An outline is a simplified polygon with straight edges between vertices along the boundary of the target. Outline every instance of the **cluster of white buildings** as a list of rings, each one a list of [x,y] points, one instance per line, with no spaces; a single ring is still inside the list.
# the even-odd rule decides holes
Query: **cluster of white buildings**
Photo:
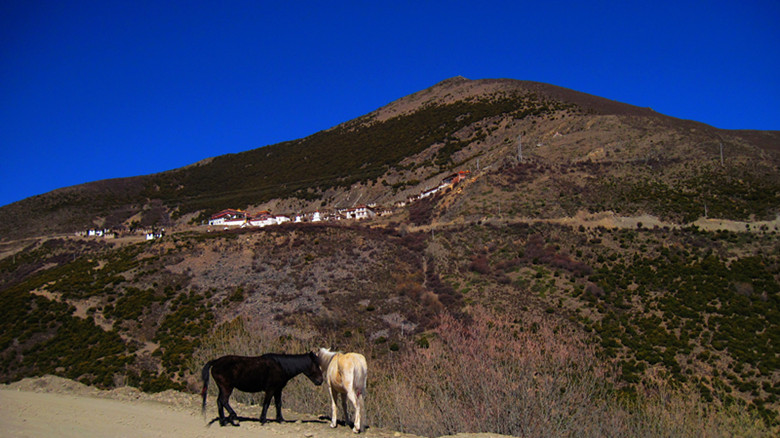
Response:
[[[267,211],[262,211],[253,215],[251,215],[242,210],[226,209],[214,215],[212,215],[208,223],[209,226],[221,226],[226,228],[231,227],[246,227],[250,226],[257,227],[263,227],[271,225],[278,225],[292,220],[287,216],[281,215],[274,215]]]
[[[377,209],[375,205],[369,205],[367,206],[359,206],[355,208],[341,209],[333,213],[329,213],[317,211],[310,213],[302,213],[291,217],[283,215],[275,215],[267,211],[251,214],[241,210],[227,209],[213,215],[207,224],[211,226],[228,228],[233,227],[262,227],[274,225],[280,225],[287,222],[301,223],[304,222],[314,222],[348,220],[358,220],[371,219],[384,212]]]
[[[449,175],[443,179],[439,185],[433,188],[424,191],[417,195],[409,197],[406,201],[401,201],[396,204],[397,207],[403,207],[414,202],[434,195],[440,192],[443,192],[454,187],[462,181],[467,179],[471,172],[467,170],[466,171],[462,171]]]
[[[227,209],[212,215],[208,222],[208,226],[228,228],[235,227],[263,227],[273,225],[278,225],[288,222],[298,223],[307,222],[335,221],[346,220],[365,220],[392,213],[391,210],[378,208],[375,204],[358,206],[354,208],[340,209],[333,212],[323,212],[317,211],[310,213],[302,213],[292,217],[281,215],[275,215],[267,211],[262,211],[253,215],[241,210]],[[402,207],[417,200],[422,199],[451,188],[470,176],[470,171],[459,171],[444,178],[439,185],[420,194],[409,198],[407,202],[400,202],[395,206]]]
[[[226,229],[234,227],[263,227],[282,224],[289,222],[297,223],[308,222],[325,222],[347,220],[366,220],[393,213],[392,209],[377,207],[375,203],[351,208],[339,209],[333,212],[322,212],[318,211],[298,214],[292,217],[281,215],[275,215],[266,210],[251,215],[241,210],[227,209],[212,215],[208,222],[210,227],[222,227]],[[129,231],[125,229],[106,229],[95,228],[87,230],[76,232],[77,237],[114,238],[130,234],[145,235],[146,240],[153,240],[162,238],[165,234],[165,229],[138,229]],[[438,186],[424,191],[416,196],[409,197],[407,201],[397,203],[394,207],[401,208],[408,204],[454,187],[454,186],[469,177],[470,171],[459,171],[444,178]]]
[[[88,229],[90,230],[80,231],[76,232],[75,235],[81,237],[109,238],[116,238],[117,234],[114,230],[108,229]]]
[[[76,236],[83,237],[105,238],[107,239],[120,237],[120,232],[110,229],[88,229],[90,230],[75,232]],[[153,240],[162,238],[165,233],[165,229],[154,230],[150,230],[130,232],[124,231],[121,232],[122,236],[136,234],[144,234],[147,240]]]
[[[84,232],[76,233],[82,236],[90,237],[94,237],[115,238],[116,236],[116,232],[112,230],[108,229],[90,229]]]

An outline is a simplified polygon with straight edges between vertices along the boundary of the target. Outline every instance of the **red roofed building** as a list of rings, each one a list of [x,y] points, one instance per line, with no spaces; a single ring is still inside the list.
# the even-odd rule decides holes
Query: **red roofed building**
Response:
[[[229,226],[241,226],[245,224],[247,219],[247,215],[246,212],[239,210],[227,209],[210,216],[209,225],[218,226],[216,225]]]

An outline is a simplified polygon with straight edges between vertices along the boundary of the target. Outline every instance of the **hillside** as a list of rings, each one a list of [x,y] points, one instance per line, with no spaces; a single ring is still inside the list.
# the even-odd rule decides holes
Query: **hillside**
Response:
[[[684,221],[703,215],[707,203],[709,216],[743,219],[754,213],[760,219],[773,219],[777,212],[778,164],[780,132],[723,131],[695,122],[675,119],[641,108],[545,84],[512,80],[470,80],[455,77],[389,104],[365,116],[305,138],[205,160],[187,167],[153,175],[102,181],[56,190],[0,208],[0,236],[4,239],[73,232],[98,227],[121,229],[196,223],[225,208],[271,209],[286,214],[372,203],[389,206],[427,188],[453,169],[493,170],[516,159],[518,135],[523,135],[523,157],[536,167],[548,168],[556,174],[534,179],[541,184],[552,178],[581,192],[569,199],[564,211],[620,209],[628,214],[648,213]],[[524,186],[531,198],[525,204],[538,203],[568,193]],[[525,208],[522,215],[561,214],[556,210],[541,212]],[[632,190],[613,194],[615,185]],[[714,183],[703,187],[702,181]]]
[[[306,138],[213,159],[161,174],[99,182],[55,191],[0,208],[0,303],[8,315],[0,324],[0,376],[4,383],[49,373],[104,388],[129,385],[153,392],[168,389],[197,391],[200,368],[206,360],[227,353],[254,354],[275,350],[299,352],[326,344],[365,352],[371,361],[375,426],[429,436],[469,431],[527,435],[558,426],[578,436],[617,435],[616,430],[580,430],[584,425],[620,423],[621,432],[636,426],[649,435],[656,425],[642,423],[643,412],[658,408],[654,396],[665,387],[691,407],[689,420],[706,422],[719,431],[760,418],[764,427],[777,427],[780,416],[780,221],[780,150],[777,132],[725,131],[554,86],[521,81],[453,78],[394,102],[367,115]],[[392,213],[371,220],[305,223],[225,230],[199,225],[209,214],[230,207],[286,213],[330,211],[360,203],[387,206]],[[439,184],[444,176],[467,169],[470,177],[450,189],[405,205],[395,204]],[[96,226],[114,227],[128,234],[117,239],[77,237],[72,232]],[[289,398],[300,412],[310,412],[328,400],[307,398],[297,386]],[[128,229],[165,226],[166,237],[148,242]],[[498,409],[507,421],[477,424],[470,418],[493,418],[478,409]],[[495,390],[469,393],[464,383],[477,379]],[[466,370],[456,357],[480,364]],[[423,416],[435,411],[452,421]]]

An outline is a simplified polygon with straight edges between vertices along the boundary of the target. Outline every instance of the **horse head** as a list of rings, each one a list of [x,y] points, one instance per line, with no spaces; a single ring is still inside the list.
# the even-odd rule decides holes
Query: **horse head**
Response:
[[[308,356],[310,359],[310,365],[305,369],[304,373],[314,384],[318,386],[322,384],[324,379],[322,373],[317,355],[313,352],[309,352]]]

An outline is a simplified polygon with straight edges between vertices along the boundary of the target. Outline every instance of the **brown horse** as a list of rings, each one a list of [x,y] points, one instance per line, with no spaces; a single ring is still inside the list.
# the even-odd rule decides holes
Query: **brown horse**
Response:
[[[367,367],[365,357],[357,353],[347,353],[333,352],[324,348],[320,348],[317,357],[330,391],[332,412],[330,427],[335,428],[337,424],[337,406],[336,399],[340,394],[342,407],[346,423],[349,423],[346,401],[348,397],[355,409],[353,432],[357,433],[361,432],[361,421],[364,416],[364,397],[366,389]]]
[[[234,388],[246,392],[252,393],[265,391],[262,411],[260,419],[262,423],[266,422],[267,411],[272,397],[274,398],[278,422],[283,422],[282,409],[282,391],[287,382],[299,374],[303,373],[316,385],[322,385],[323,378],[316,355],[311,352],[304,354],[295,355],[277,354],[267,354],[257,357],[250,357],[229,355],[207,362],[203,368],[202,375],[203,384],[202,393],[203,402],[201,411],[205,412],[210,369],[219,390],[217,402],[220,426],[224,426],[228,422],[234,426],[238,426],[238,418],[236,412],[229,406],[229,398]],[[225,419],[223,409],[227,409],[229,417]]]

